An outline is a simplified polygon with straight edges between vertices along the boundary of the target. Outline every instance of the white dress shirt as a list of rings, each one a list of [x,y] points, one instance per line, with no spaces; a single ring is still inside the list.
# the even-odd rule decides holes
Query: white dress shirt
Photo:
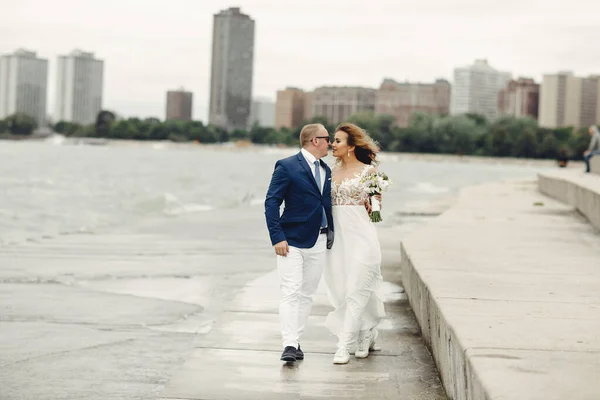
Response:
[[[302,147],[301,152],[302,154],[308,163],[308,164],[311,168],[312,174],[313,172],[313,177],[316,177],[316,167],[313,163],[318,160],[309,152],[303,148]],[[321,163],[319,163],[321,182],[320,181],[321,187],[319,188],[322,194],[323,190],[323,189],[326,177],[326,171],[324,167],[323,167]]]

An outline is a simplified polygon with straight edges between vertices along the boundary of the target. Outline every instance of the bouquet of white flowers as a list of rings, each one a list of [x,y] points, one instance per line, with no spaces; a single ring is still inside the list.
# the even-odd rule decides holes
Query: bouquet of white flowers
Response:
[[[392,183],[388,176],[382,172],[376,172],[366,176],[361,179],[361,183],[363,187],[364,192],[370,196],[372,208],[371,217],[370,217],[372,222],[382,222],[380,202],[372,196],[379,195],[388,188],[388,186]]]

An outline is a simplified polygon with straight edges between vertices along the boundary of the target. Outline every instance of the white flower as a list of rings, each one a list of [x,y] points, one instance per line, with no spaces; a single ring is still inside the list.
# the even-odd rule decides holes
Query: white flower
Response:
[[[391,182],[384,173],[380,172],[365,176],[361,180],[363,187],[363,191],[368,194],[373,195],[381,193],[386,190],[389,186]]]

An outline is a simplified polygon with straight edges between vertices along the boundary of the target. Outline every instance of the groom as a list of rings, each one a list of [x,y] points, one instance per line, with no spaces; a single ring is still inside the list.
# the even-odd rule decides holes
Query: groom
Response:
[[[330,137],[325,127],[320,124],[310,124],[303,127],[300,134],[301,151],[296,155],[277,161],[265,200],[265,214],[271,241],[277,256],[277,265],[280,277],[281,302],[279,310],[284,350],[281,357],[281,361],[292,362],[305,359],[300,346],[299,341],[304,331],[312,305],[312,297],[318,286],[325,262],[326,250],[333,246],[333,227],[331,197],[331,169],[320,159],[328,154]],[[284,210],[280,217],[281,202],[285,202]]]

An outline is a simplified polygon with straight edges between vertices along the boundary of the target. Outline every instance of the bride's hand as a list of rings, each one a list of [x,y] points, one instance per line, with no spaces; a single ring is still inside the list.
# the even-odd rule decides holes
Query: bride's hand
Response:
[[[370,198],[368,198],[365,202],[365,207],[367,211],[369,214],[370,215],[372,211],[372,207],[371,205]],[[375,197],[379,202],[381,210],[382,208],[382,196],[379,194],[371,197]]]
[[[372,196],[375,197],[377,199],[380,205],[381,210],[382,208],[382,197],[379,193],[378,195]]]

